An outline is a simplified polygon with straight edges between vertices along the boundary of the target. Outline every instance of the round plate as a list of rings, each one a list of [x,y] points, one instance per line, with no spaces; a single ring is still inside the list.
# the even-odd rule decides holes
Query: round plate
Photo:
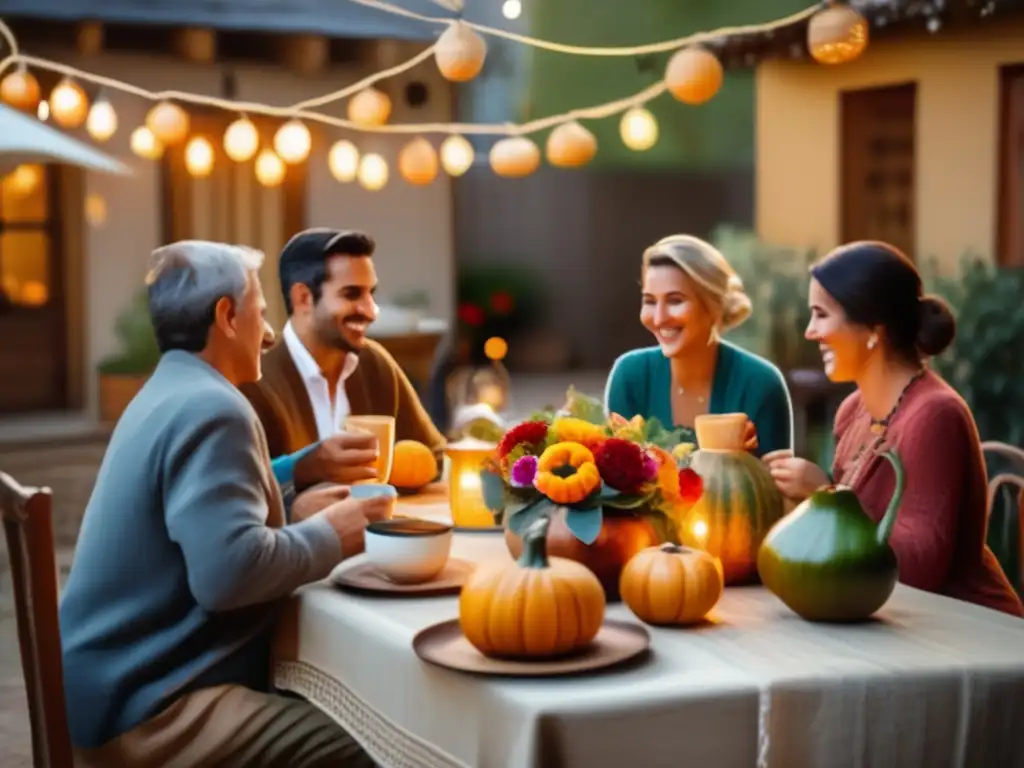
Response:
[[[552,659],[534,660],[495,659],[483,655],[464,637],[458,618],[436,624],[421,630],[413,639],[413,649],[421,659],[436,665],[459,671],[493,676],[528,677],[546,677],[571,675],[607,669],[637,658],[648,651],[650,642],[649,632],[642,626],[635,623],[606,619],[593,642],[584,650],[571,655]]]
[[[416,584],[399,584],[391,581],[371,563],[365,562],[338,571],[332,578],[334,584],[344,589],[365,594],[404,597],[422,597],[458,594],[475,565],[470,562],[456,558],[450,558],[444,569],[432,580]]]

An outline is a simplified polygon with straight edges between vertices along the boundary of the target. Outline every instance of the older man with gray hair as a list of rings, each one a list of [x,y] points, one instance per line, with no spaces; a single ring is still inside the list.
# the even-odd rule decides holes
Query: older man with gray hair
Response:
[[[258,275],[263,255],[246,247],[186,240],[156,250],[148,279],[150,312],[162,357],[155,371],[116,425],[85,514],[72,569],[59,607],[69,725],[79,764],[101,766],[369,766],[374,764],[349,735],[308,702],[269,693],[271,632],[284,598],[300,586],[324,578],[341,559],[362,551],[364,525],[387,514],[387,499],[347,499],[345,490],[310,491],[295,500],[307,506],[302,522],[287,525],[280,491],[272,474],[264,435],[252,407],[237,386],[259,379],[261,348],[273,335],[263,318],[265,306]]]

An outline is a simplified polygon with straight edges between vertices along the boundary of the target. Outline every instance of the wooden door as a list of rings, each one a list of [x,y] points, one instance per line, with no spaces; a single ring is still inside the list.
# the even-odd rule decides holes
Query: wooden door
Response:
[[[915,258],[916,83],[846,92],[841,95],[841,242],[868,239],[885,241],[899,248],[911,259]]]
[[[1001,69],[1001,127],[999,165],[998,226],[998,257],[1001,265],[1008,266],[1024,267],[1024,66],[1018,65]]]
[[[26,163],[0,180],[0,414],[8,415],[65,409],[68,405],[67,324],[64,259],[57,216],[59,194],[59,168]]]

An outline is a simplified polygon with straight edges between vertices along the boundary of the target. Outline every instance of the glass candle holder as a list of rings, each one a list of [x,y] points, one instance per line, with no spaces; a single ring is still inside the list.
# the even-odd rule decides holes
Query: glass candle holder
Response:
[[[450,461],[449,474],[449,499],[454,526],[466,528],[487,528],[496,526],[494,514],[489,510],[484,502],[482,484],[480,473],[486,460],[496,448],[496,444],[476,440],[469,438],[450,444],[446,447],[445,452]]]

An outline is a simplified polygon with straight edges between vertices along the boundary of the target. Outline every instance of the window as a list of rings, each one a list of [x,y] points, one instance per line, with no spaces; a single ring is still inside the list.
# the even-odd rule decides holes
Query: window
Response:
[[[1000,74],[1001,86],[999,177],[997,232],[998,261],[1001,265],[1024,267],[1024,65],[1001,68]]]
[[[0,180],[0,278],[1,304],[21,309],[38,309],[50,303],[53,283],[51,260],[52,239],[51,234],[50,206],[51,185],[48,171],[44,166],[35,164],[22,164]]]
[[[913,260],[915,248],[916,85],[912,83],[843,93],[841,99],[841,242],[866,239],[882,240],[896,246]]]

